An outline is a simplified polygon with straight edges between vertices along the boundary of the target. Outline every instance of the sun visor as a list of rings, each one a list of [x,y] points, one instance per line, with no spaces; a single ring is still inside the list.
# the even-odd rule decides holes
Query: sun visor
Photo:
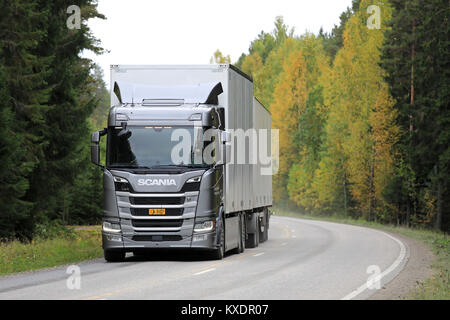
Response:
[[[196,85],[155,86],[130,83],[128,82],[116,81],[114,84],[114,92],[121,104],[122,103],[141,103],[144,101],[158,101],[158,104],[164,104],[164,101],[182,101],[185,103],[218,104],[218,96],[224,91],[220,82],[204,83],[200,83]]]

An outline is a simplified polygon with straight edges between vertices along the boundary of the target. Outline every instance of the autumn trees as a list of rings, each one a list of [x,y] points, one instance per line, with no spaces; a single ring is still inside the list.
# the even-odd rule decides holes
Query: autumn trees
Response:
[[[386,209],[386,202],[382,194],[394,170],[394,146],[398,139],[399,129],[396,124],[396,112],[393,108],[394,100],[389,94],[387,85],[383,79],[384,70],[379,67],[380,55],[380,50],[384,37],[384,25],[379,29],[370,29],[365,26],[367,1],[362,1],[359,10],[353,14],[347,22],[344,31],[343,46],[336,55],[331,73],[330,81],[326,82],[324,99],[329,111],[329,117],[326,130],[326,136],[331,137],[339,147],[331,146],[325,153],[324,157],[330,157],[339,161],[343,171],[335,188],[348,189],[352,198],[355,202],[355,207],[366,219],[373,220]],[[382,14],[385,19],[389,19],[390,13],[389,5],[385,3]],[[327,165],[321,167],[322,174],[331,175],[323,172],[327,170]],[[338,194],[345,195],[348,190],[342,190]],[[337,125],[339,132],[334,131]]]
[[[340,214],[391,223],[410,223],[406,211],[421,210],[423,218],[415,223],[430,223],[435,220],[439,228],[445,206],[442,201],[448,193],[446,181],[449,161],[444,143],[448,136],[441,131],[448,118],[448,69],[444,65],[450,59],[438,60],[446,55],[444,30],[436,30],[440,42],[434,41],[428,32],[429,40],[423,39],[422,45],[416,45],[415,69],[422,79],[414,79],[414,86],[428,89],[416,94],[415,104],[420,100],[423,107],[420,111],[410,106],[411,70],[412,31],[411,12],[415,12],[413,1],[376,2],[380,12],[380,28],[368,28],[367,21],[371,13],[368,9],[372,1],[353,1],[352,8],[341,15],[341,25],[335,27],[332,34],[325,34],[321,31],[318,36],[308,33],[295,37],[284,24],[281,18],[277,18],[274,31],[268,34],[263,32],[251,43],[248,55],[241,56],[238,63],[243,70],[254,77],[255,96],[270,108],[273,118],[273,127],[280,130],[280,169],[274,180],[274,198],[278,205],[288,204],[313,214]],[[441,0],[428,5],[428,7],[448,30],[448,10]],[[425,36],[427,28],[438,27],[422,12],[416,19],[415,37]],[[431,185],[426,192],[418,188],[420,176]],[[426,73],[426,67],[440,71],[439,76]],[[422,78],[429,78],[436,88],[426,85]],[[410,138],[410,114],[413,118],[414,129]],[[400,12],[407,7],[410,13]],[[430,219],[425,220],[425,211]]]

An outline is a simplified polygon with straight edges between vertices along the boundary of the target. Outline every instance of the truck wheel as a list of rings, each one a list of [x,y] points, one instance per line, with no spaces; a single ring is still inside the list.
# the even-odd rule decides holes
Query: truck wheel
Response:
[[[242,214],[240,220],[240,230],[241,234],[240,235],[240,249],[239,253],[241,253],[245,251],[246,232],[246,228],[245,223],[246,219],[245,218],[245,214]]]
[[[113,250],[104,250],[104,257],[107,262],[120,262],[124,261],[125,257],[125,253],[126,252],[117,250],[111,251]]]
[[[268,212],[265,209],[264,211],[264,215],[262,223],[264,227],[264,231],[261,231],[261,225],[260,228],[258,229],[259,231],[259,235],[260,241],[261,243],[267,241],[268,239],[269,220]]]
[[[265,221],[265,216],[259,224],[258,233],[259,239],[261,243],[265,241],[264,236],[266,230]],[[264,231],[261,231],[261,228],[264,228]]]
[[[220,236],[220,246],[216,249],[214,250],[212,255],[213,259],[218,260],[222,260],[224,256],[225,252],[225,224],[223,219],[222,221],[222,229],[221,227],[219,238]]]
[[[265,215],[266,222],[265,226],[264,235],[264,241],[267,241],[268,239],[269,223],[270,215],[268,210],[266,210]]]
[[[245,234],[244,219],[242,214],[240,215],[239,216],[239,240],[238,247],[233,250],[233,254],[234,253],[238,254],[243,252],[245,247],[245,242],[244,244],[245,238]]]
[[[259,243],[259,223],[257,218],[256,220],[256,226],[255,233],[250,233],[248,234],[248,238],[246,242],[246,247],[249,248],[254,248],[258,247]]]

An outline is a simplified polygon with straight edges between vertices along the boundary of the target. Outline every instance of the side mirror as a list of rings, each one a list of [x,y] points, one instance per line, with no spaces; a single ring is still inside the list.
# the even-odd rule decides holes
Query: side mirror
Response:
[[[100,140],[100,132],[93,132],[91,136],[91,161],[96,165],[100,166],[100,148],[99,144]]]
[[[99,144],[100,140],[100,132],[96,131],[98,132],[93,132],[91,136],[91,143],[94,144]]]

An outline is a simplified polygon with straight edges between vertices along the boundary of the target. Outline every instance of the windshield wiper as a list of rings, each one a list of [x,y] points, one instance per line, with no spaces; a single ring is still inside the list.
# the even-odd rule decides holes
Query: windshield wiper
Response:
[[[107,168],[115,168],[132,169],[152,169],[149,167],[145,166],[129,165],[113,165],[115,166],[110,166]]]
[[[204,168],[207,166],[203,165],[197,165],[188,164],[184,165],[161,165],[150,167],[153,168]]]

